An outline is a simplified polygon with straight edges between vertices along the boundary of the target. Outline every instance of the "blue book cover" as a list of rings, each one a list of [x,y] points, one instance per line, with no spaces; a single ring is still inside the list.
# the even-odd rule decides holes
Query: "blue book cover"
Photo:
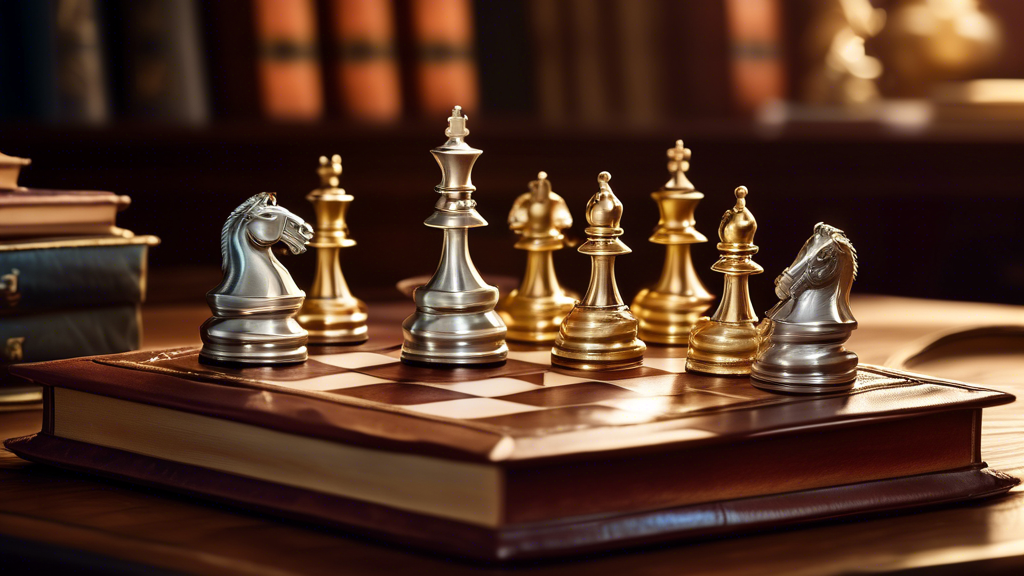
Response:
[[[148,248],[160,242],[154,236],[134,236],[129,238],[108,237],[35,240],[12,242],[0,242],[0,323],[7,324],[10,316],[18,316],[43,311],[123,304],[134,306],[144,301]]]
[[[138,349],[140,345],[140,306],[135,304],[51,311],[0,318],[0,366],[26,362],[35,362],[75,357],[124,352]]]

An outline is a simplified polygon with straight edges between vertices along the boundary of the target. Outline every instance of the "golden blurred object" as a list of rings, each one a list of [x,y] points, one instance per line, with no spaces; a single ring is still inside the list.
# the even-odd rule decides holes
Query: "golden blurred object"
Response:
[[[31,163],[30,159],[11,156],[4,154],[0,151],[0,189],[19,189],[18,181],[21,169]]]
[[[530,191],[518,196],[508,216],[509,227],[520,236],[514,247],[527,252],[526,270],[519,288],[510,292],[496,307],[507,327],[507,339],[522,342],[553,342],[563,319],[572,309],[578,296],[562,288],[556,276],[553,261],[553,251],[562,249],[565,245],[563,230],[572,226],[572,217],[564,200],[554,192],[545,172],[539,172],[537,179],[530,183]]]
[[[308,331],[310,344],[355,344],[365,342],[368,338],[367,320],[368,316],[366,303],[353,296],[342,273],[339,258],[340,249],[352,246],[357,243],[348,236],[348,229],[345,218],[348,207],[354,198],[339,187],[339,180],[342,170],[340,155],[334,155],[330,160],[325,156],[321,156],[318,172],[322,186],[308,194],[305,198],[314,205],[317,221],[314,238],[310,245],[317,249],[317,266],[314,280],[297,317],[299,324]]]
[[[758,226],[753,215],[746,207],[747,188],[741,186],[735,189],[736,205],[724,214],[719,229],[719,242],[720,259],[712,266],[712,270],[725,274],[723,295],[717,311],[711,318],[702,317],[690,332],[686,366],[686,371],[722,375],[749,375],[758,348],[759,338],[756,327],[758,319],[749,298],[748,276],[763,273],[763,268],[751,260],[759,248],[752,242]]]
[[[599,192],[588,201],[586,216],[589,227],[584,230],[589,239],[577,250],[593,259],[590,282],[583,300],[577,303],[562,322],[552,350],[551,362],[553,366],[581,370],[611,370],[633,368],[641,365],[646,348],[645,342],[637,338],[638,322],[622,300],[616,284],[614,269],[614,257],[632,252],[619,238],[624,233],[621,227],[622,205],[609,186],[610,174],[602,171],[599,176]]]
[[[883,70],[881,62],[876,58],[867,54],[866,41],[879,34],[885,25],[886,15],[884,10],[873,7],[869,0],[837,0],[825,6],[818,14],[813,25],[809,27],[811,34],[807,48],[813,60],[819,61],[815,71],[808,75],[808,82],[804,89],[804,96],[807,101],[817,104],[857,105],[877,101],[880,97],[877,82]]]
[[[694,210],[704,195],[697,191],[686,175],[691,155],[690,149],[684,147],[682,140],[677,140],[675,146],[667,151],[668,168],[673,177],[660,190],[651,194],[660,209],[660,219],[649,242],[666,245],[665,259],[660,278],[654,286],[640,290],[630,308],[639,321],[639,335],[644,341],[661,344],[686,346],[690,330],[699,317],[714,302],[714,296],[708,292],[695,271],[691,255],[691,244],[707,242],[707,238],[695,229]]]
[[[883,36],[888,47],[884,56],[900,96],[926,96],[931,85],[938,81],[964,80],[975,76],[998,57],[1003,45],[1003,35],[999,21],[984,9],[982,3],[977,0],[906,0],[891,11],[890,23]]]

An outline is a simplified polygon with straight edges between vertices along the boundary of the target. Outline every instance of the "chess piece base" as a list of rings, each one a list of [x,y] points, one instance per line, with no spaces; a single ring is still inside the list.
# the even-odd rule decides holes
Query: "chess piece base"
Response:
[[[646,347],[645,343],[637,337],[637,322],[626,305],[593,307],[577,305],[564,320],[552,348],[552,365],[575,370],[611,370],[626,369],[641,366]]]
[[[802,394],[818,394],[849,390],[856,378],[858,361],[857,355],[843,347],[857,323],[835,324],[798,324],[774,321],[766,318],[759,327],[760,346],[751,370],[754,386],[768,390]]]
[[[505,340],[506,328],[497,312],[490,310],[480,312],[435,314],[419,309],[403,322],[404,341],[401,358],[404,363],[433,367],[486,367],[504,364],[507,358],[508,350]],[[496,295],[497,290],[492,288]]]
[[[507,340],[528,343],[541,343],[552,342],[556,339],[561,322],[572,309],[577,299],[575,295],[565,293],[544,297],[534,298],[523,296],[517,289],[510,292],[498,305],[497,309],[507,328]]]
[[[699,319],[691,332],[686,363],[686,371],[718,375],[746,375],[750,374],[752,364],[757,354],[759,339],[756,325],[752,322],[729,323],[713,321],[707,316]]]
[[[307,333],[293,317],[301,305],[304,297],[241,297],[212,294],[207,298],[214,315],[199,328],[203,346],[199,355],[203,360],[219,363],[250,365],[270,365],[303,362],[308,358]]]
[[[639,337],[649,343],[687,347],[690,330],[713,301],[712,297],[703,298],[696,295],[687,296],[665,293],[649,289],[642,289],[635,298],[631,308],[639,323]]]
[[[367,317],[368,308],[360,299],[312,298],[307,297],[297,317],[298,323],[308,331],[308,344],[315,345],[346,344],[358,344],[368,341]]]

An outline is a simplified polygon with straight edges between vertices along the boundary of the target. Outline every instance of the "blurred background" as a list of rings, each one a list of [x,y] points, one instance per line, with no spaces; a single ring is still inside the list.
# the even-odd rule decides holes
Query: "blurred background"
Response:
[[[400,298],[395,282],[435,270],[442,234],[421,224],[432,211],[440,174],[428,150],[442,143],[451,105],[460,104],[470,117],[470,144],[485,151],[474,171],[478,209],[491,225],[471,232],[474,261],[485,275],[520,276],[525,261],[505,223],[512,202],[543,169],[577,218],[571,234],[582,237],[584,208],[604,169],[625,207],[623,240],[635,251],[618,262],[619,284],[625,300],[658,278],[664,249],[646,241],[659,216],[650,195],[668,179],[665,151],[680,137],[693,152],[689,177],[705,195],[696,213],[698,229],[712,240],[693,249],[698,270],[712,293],[721,293],[721,278],[712,271],[718,222],[739,184],[749,187],[748,205],[759,221],[757,260],[767,272],[751,280],[752,299],[759,314],[775,303],[771,280],[790,263],[819,220],[844,229],[860,252],[861,268],[855,292],[1015,303],[1024,303],[1022,160],[1024,151],[1024,8],[1019,0],[2,0],[0,9],[0,151],[33,160],[19,181],[27,187],[110,190],[133,199],[117,225],[164,241],[150,252],[149,302],[200,301],[219,280],[219,232],[228,212],[256,191],[277,191],[280,204],[312,221],[313,209],[303,196],[318,185],[317,157],[337,153],[343,157],[341,184],[355,199],[347,220],[358,245],[342,252],[342,266],[355,295],[367,300]],[[554,257],[563,284],[582,292],[589,276],[589,259],[568,248]],[[282,256],[301,287],[310,285],[315,257]]]

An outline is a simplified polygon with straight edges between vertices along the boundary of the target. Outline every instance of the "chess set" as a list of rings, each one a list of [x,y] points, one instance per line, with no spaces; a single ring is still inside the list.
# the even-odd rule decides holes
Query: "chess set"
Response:
[[[560,286],[551,253],[566,246],[562,231],[572,225],[571,211],[542,171],[512,206],[508,225],[520,237],[514,247],[528,252],[525,275],[519,287],[500,299],[498,289],[485,283],[470,258],[468,230],[488,224],[477,211],[471,169],[482,152],[466,143],[468,118],[457,105],[448,120],[447,142],[431,151],[442,172],[435,209],[423,224],[444,231],[440,265],[428,282],[412,291],[417,310],[404,321],[400,362],[433,369],[488,368],[503,365],[510,355],[507,341],[540,345],[552,343],[550,365],[571,371],[616,371],[642,367],[649,343],[687,348],[686,371],[714,375],[751,376],[754,386],[779,392],[813,394],[849,390],[856,379],[858,357],[843,346],[857,325],[848,298],[857,272],[857,253],[843,231],[820,222],[792,265],[775,280],[779,302],[759,325],[749,297],[747,277],[764,271],[754,260],[757,222],[747,205],[748,190],[742,185],[735,190],[735,205],[724,214],[719,229],[719,259],[711,269],[725,276],[722,300],[712,317],[700,316],[715,300],[700,281],[690,257],[690,245],[708,240],[694,228],[693,212],[702,195],[687,178],[691,153],[680,140],[668,152],[670,180],[653,195],[662,216],[650,240],[668,247],[659,283],[639,293],[630,307],[624,303],[616,285],[614,259],[632,252],[620,239],[623,206],[611,188],[609,172],[598,174],[598,191],[586,204],[587,239],[577,250],[592,259],[591,280],[582,299]],[[344,214],[353,198],[340,188],[341,158],[321,157],[321,187],[307,196],[317,210],[316,230],[277,203],[273,193],[258,193],[234,210],[224,225],[221,240],[224,280],[207,295],[213,315],[202,327],[201,361],[232,365],[278,365],[307,360],[309,344],[359,344],[369,339],[367,305],[351,294],[339,265],[338,250],[356,243],[349,236]],[[311,240],[318,253],[317,273],[307,298],[269,248],[281,241],[294,253],[302,253]]]
[[[201,326],[202,348],[139,352],[16,366],[11,373],[44,387],[44,423],[40,433],[4,442],[22,458],[144,485],[158,486],[287,517],[336,524],[413,546],[491,560],[511,560],[745,531],[788,524],[1003,495],[1020,481],[987,467],[980,454],[981,410],[1015,400],[1002,392],[866,365],[843,346],[857,325],[848,298],[858,270],[856,250],[844,232],[821,222],[774,286],[779,301],[760,322],[750,303],[747,278],[764,270],[754,261],[757,224],[741,186],[719,225],[719,258],[712,269],[724,275],[723,295],[714,314],[703,316],[715,301],[693,270],[690,246],[708,240],[694,228],[694,209],[703,196],[686,177],[691,152],[680,141],[667,152],[671,179],[653,195],[662,215],[650,242],[667,246],[661,279],[626,305],[615,284],[614,260],[631,251],[620,239],[622,207],[604,171],[586,208],[586,240],[577,250],[592,259],[591,280],[582,298],[560,286],[551,253],[566,246],[562,231],[572,224],[570,210],[543,171],[515,201],[508,221],[528,259],[520,287],[503,296],[483,280],[470,258],[468,230],[488,224],[475,209],[471,171],[481,151],[468,145],[467,116],[455,106],[442,145],[431,151],[443,173],[434,210],[424,225],[444,231],[441,260],[433,277],[413,291],[416,311],[402,322],[402,339],[373,336],[371,310],[348,289],[339,264],[339,250],[353,244],[344,217],[353,197],[340,188],[341,158],[320,158],[321,187],[308,195],[317,212],[315,228],[277,204],[274,193],[255,194],[232,212],[221,230],[223,281],[206,295],[213,315]],[[317,273],[308,295],[300,290],[270,249],[280,242],[297,255],[311,246],[317,250]]]

